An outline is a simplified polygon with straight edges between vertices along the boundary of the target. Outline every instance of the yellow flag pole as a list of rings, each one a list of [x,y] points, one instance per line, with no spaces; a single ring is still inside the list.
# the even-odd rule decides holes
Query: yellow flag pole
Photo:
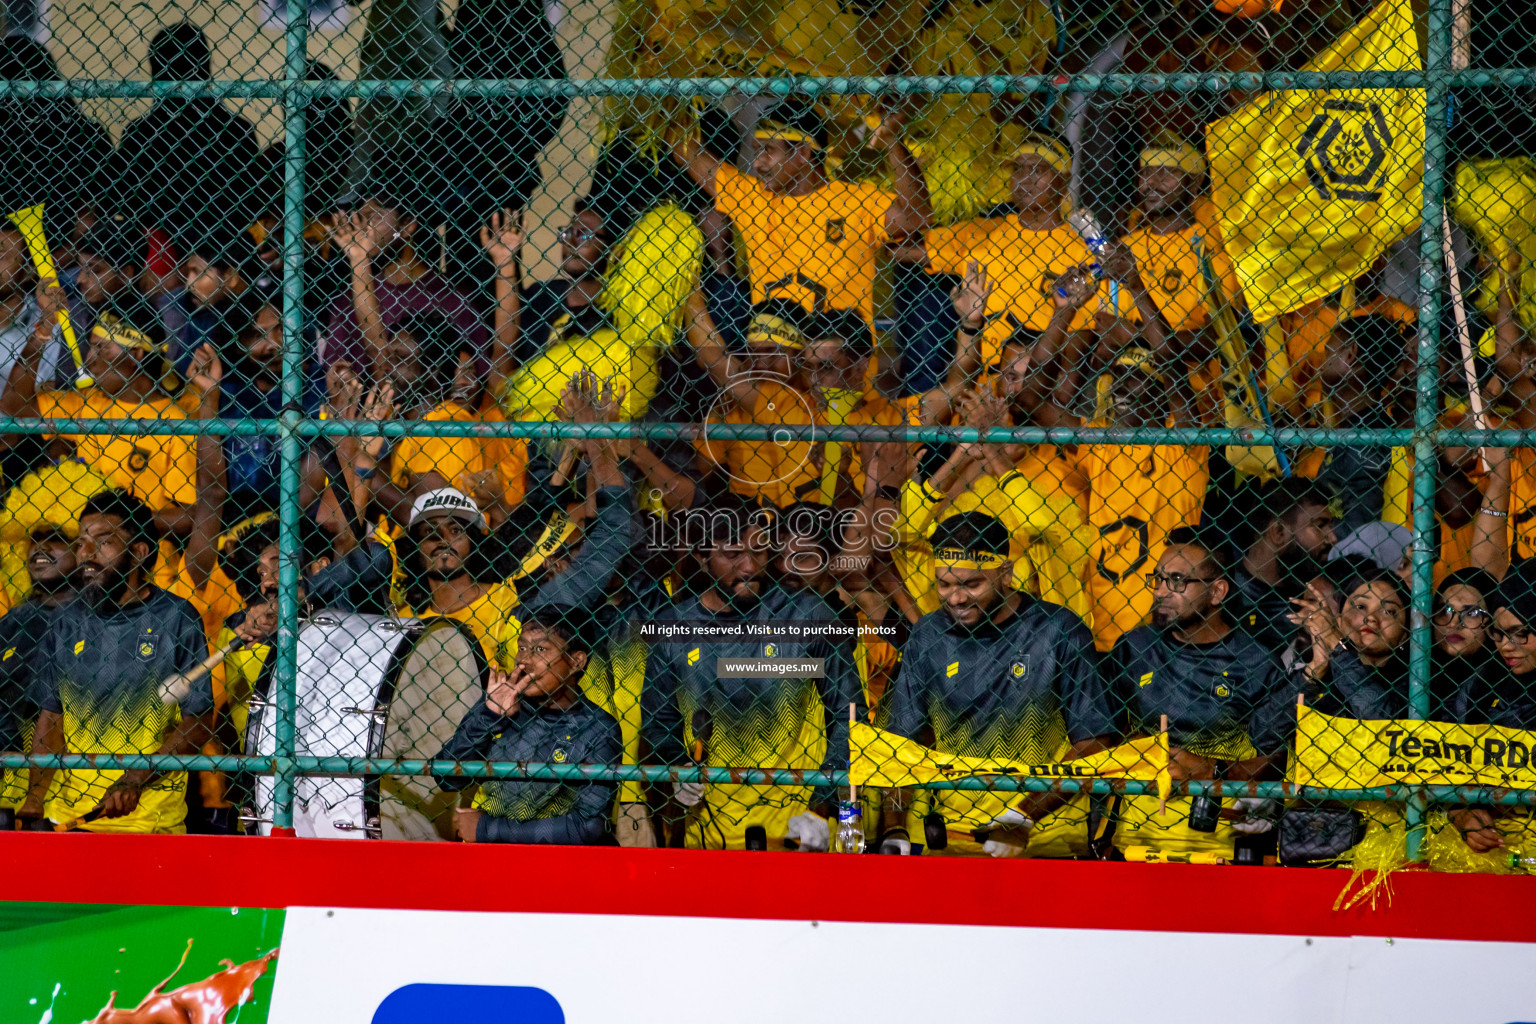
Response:
[[[849,717],[850,739],[856,722],[856,702],[849,702]],[[853,783],[851,774],[850,772],[849,785],[849,800],[850,804],[857,804],[857,786]]]
[[[1160,738],[1165,752],[1170,749],[1168,743],[1168,716],[1164,713],[1160,718]],[[1159,817],[1163,816],[1166,810],[1166,796],[1163,791],[1163,787],[1159,786]]]
[[[18,228],[24,236],[35,269],[41,281],[57,284],[58,280],[50,249],[46,239],[43,221],[44,204],[41,203],[9,213],[8,217]],[[85,371],[81,352],[66,304],[61,303],[57,313],[57,321],[77,371],[76,382],[79,387],[91,387],[95,382]]]

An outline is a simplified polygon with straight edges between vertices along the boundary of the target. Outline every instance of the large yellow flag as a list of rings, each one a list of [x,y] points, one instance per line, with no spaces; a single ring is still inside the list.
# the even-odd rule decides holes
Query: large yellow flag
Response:
[[[1389,245],[1417,226],[1420,215],[1426,105],[1423,89],[1328,89],[1267,92],[1206,129],[1213,193],[1224,241],[1255,319],[1262,322],[1334,293],[1367,270]],[[1307,71],[1422,70],[1409,0],[1385,0],[1303,69]]]

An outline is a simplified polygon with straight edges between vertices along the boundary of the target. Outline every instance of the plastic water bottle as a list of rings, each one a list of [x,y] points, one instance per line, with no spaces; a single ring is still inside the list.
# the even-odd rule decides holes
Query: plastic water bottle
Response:
[[[1092,211],[1081,207],[1071,211],[1067,217],[1068,223],[1078,234],[1091,253],[1101,261],[1104,259],[1108,246],[1104,231]],[[1119,282],[1112,279],[1108,282],[1109,300],[1109,308],[1111,312],[1119,308]],[[1103,279],[1101,262],[1096,262],[1090,267],[1096,279]],[[1102,309],[1103,303],[1102,297],[1100,303]]]
[[[1067,218],[1070,226],[1077,232],[1087,248],[1096,256],[1102,258],[1108,246],[1104,231],[1093,213],[1085,208],[1078,208],[1071,211]]]
[[[1536,854],[1509,851],[1507,865],[1512,872],[1526,874],[1536,874]]]
[[[833,843],[833,851],[839,853],[850,853],[855,854],[864,852],[865,846],[861,807],[856,803],[844,801],[839,804],[837,826]]]

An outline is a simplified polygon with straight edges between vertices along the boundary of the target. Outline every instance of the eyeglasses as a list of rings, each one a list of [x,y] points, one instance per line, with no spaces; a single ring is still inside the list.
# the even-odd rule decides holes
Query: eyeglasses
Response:
[[[1176,594],[1183,594],[1189,583],[1196,583],[1207,584],[1215,581],[1219,578],[1186,576],[1181,574],[1165,574],[1158,572],[1153,572],[1145,576],[1147,588],[1155,589],[1160,585],[1166,586],[1169,591]]]
[[[578,246],[602,238],[602,232],[578,224],[572,223],[561,228],[558,233],[558,237],[561,242],[574,246]]]
[[[1487,632],[1488,637],[1496,644],[1508,642],[1518,645],[1528,644],[1536,634],[1531,629],[1521,626],[1508,630],[1497,627],[1490,628]]]
[[[1433,614],[1433,621],[1441,625],[1449,625],[1453,622],[1461,625],[1484,629],[1491,618],[1491,614],[1487,609],[1474,606],[1459,609],[1448,605],[1443,605],[1436,608]]]

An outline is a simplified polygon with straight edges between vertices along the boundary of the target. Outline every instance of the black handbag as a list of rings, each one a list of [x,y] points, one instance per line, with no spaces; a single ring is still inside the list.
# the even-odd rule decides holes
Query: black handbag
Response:
[[[1279,820],[1278,861],[1285,866],[1306,866],[1335,861],[1364,838],[1366,823],[1363,813],[1343,807],[1303,807],[1287,809]]]

